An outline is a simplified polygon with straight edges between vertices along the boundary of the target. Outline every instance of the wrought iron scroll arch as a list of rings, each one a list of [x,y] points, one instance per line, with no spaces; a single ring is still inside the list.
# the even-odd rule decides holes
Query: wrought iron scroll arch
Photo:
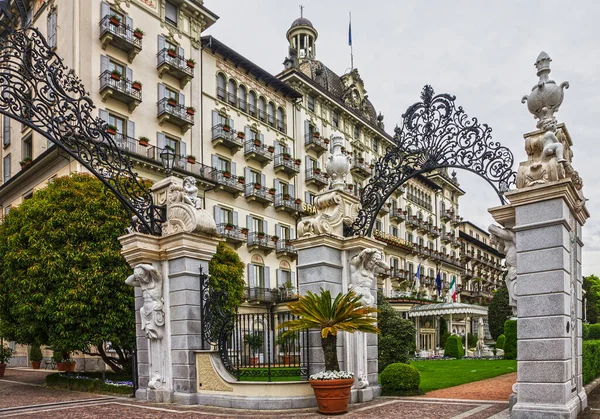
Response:
[[[403,120],[401,127],[396,127],[392,146],[387,147],[385,155],[379,158],[374,167],[374,173],[361,194],[361,207],[349,233],[355,235],[371,235],[377,215],[392,193],[410,179],[418,175],[442,169],[453,168],[466,170],[476,174],[488,182],[496,192],[502,205],[506,203],[504,194],[515,182],[517,173],[513,171],[514,157],[510,149],[492,140],[491,134],[492,128],[485,124],[480,124],[476,118],[469,117],[460,106],[455,106],[455,97],[448,94],[435,94],[432,86],[426,85],[421,94],[422,101],[414,104],[402,115]]]
[[[63,61],[49,46],[45,38],[37,28],[27,26],[13,30],[5,21],[11,19],[9,12],[2,7],[5,3],[0,3],[4,29],[0,36],[0,113],[30,128],[52,142],[85,167],[114,193],[131,217],[133,230],[160,236],[164,213],[163,209],[155,206],[150,192],[139,179],[132,162],[120,149],[113,138],[106,132],[107,122],[92,116],[94,105],[80,79],[64,65]]]

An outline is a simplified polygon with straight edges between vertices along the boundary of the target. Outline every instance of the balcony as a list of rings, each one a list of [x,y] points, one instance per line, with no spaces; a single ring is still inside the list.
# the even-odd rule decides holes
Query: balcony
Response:
[[[109,44],[127,53],[129,62],[131,63],[135,57],[142,49],[142,35],[137,33],[134,34],[134,29],[128,26],[124,23],[120,21],[115,21],[108,15],[102,18],[100,22],[100,38],[102,45],[102,49],[105,50]]]
[[[441,221],[446,222],[450,221],[453,213],[449,210],[447,210],[441,212],[440,217]]]
[[[259,250],[263,250],[266,255],[272,252],[276,247],[276,242],[272,240],[271,236],[260,232],[253,232],[247,234],[247,241],[248,251]]]
[[[360,158],[354,158],[351,164],[350,170],[353,176],[361,179],[365,179],[371,176],[372,172],[370,165],[364,162],[364,159]]]
[[[461,217],[456,214],[452,213],[450,218],[450,222],[452,227],[455,227],[462,222],[462,217]]]
[[[194,65],[190,66],[187,61],[183,56],[179,56],[176,51],[165,48],[157,53],[157,69],[161,80],[165,74],[167,74],[179,80],[182,90],[188,82],[194,78]]]
[[[246,183],[245,188],[245,196],[247,201],[250,202],[254,201],[261,204],[265,207],[273,203],[274,199],[274,191],[272,194],[270,189],[268,189],[257,183]]]
[[[235,245],[240,245],[243,243],[247,242],[247,229],[240,229],[239,227],[229,223],[221,223],[217,225],[217,233],[228,242],[232,243]]]
[[[296,176],[300,172],[300,168],[301,160],[293,160],[289,154],[279,154],[275,156],[274,167],[276,173],[281,172],[285,173],[290,177]]]
[[[391,204],[387,203],[383,205],[382,206],[379,210],[379,214],[380,214],[383,216],[390,213],[391,209]]]
[[[289,213],[293,215],[296,215],[302,212],[302,208],[301,201],[295,199],[288,194],[276,194],[274,200],[274,204],[276,211],[284,211]]]
[[[185,106],[172,101],[166,98],[162,98],[157,104],[157,117],[161,126],[166,122],[170,123],[176,126],[180,127],[182,135],[194,125],[194,114],[187,110]]]
[[[297,251],[294,246],[293,246],[289,240],[279,240],[276,244],[276,255],[278,258],[286,256],[293,258],[297,258]]]
[[[274,146],[266,146],[257,140],[249,140],[244,143],[244,155],[246,160],[253,159],[261,163],[262,167],[273,161]]]
[[[244,289],[244,299],[250,302],[263,302],[274,303],[279,300],[279,293],[277,289],[273,289],[258,287],[248,287]]]
[[[417,220],[416,216],[410,216],[412,217],[408,217],[406,221],[406,228],[412,230],[413,230],[418,227],[419,227],[420,224],[418,218]]]
[[[451,243],[454,238],[454,235],[451,233],[447,233],[441,236],[441,242],[445,244]]]
[[[390,221],[396,221],[397,223],[401,223],[405,221],[406,217],[402,210],[398,209],[397,211],[391,213],[390,217]]]
[[[230,127],[219,124],[212,127],[212,142],[215,147],[220,145],[230,150],[232,154],[235,154],[238,150],[242,148],[243,144],[243,138],[240,138]]]
[[[306,170],[306,183],[310,185],[310,184],[314,184],[316,186],[320,189],[328,185],[329,183],[328,179],[325,174],[322,173],[321,169],[317,168],[310,168]]]
[[[315,136],[314,133],[305,133],[305,148],[307,151],[312,149],[316,152],[319,157],[326,151],[328,150],[329,146],[329,140],[325,138],[319,136]]]
[[[130,113],[141,103],[142,99],[141,86],[137,86],[134,88],[131,80],[128,80],[124,77],[113,74],[107,70],[100,75],[100,88],[99,92],[102,97],[103,102],[110,98],[121,102],[127,105]]]
[[[417,227],[417,231],[424,234],[429,232],[429,227],[430,229],[429,223],[422,220],[421,219]]]
[[[235,197],[239,196],[244,190],[244,183],[239,181],[237,177],[226,172],[217,170],[213,170],[211,174],[212,180],[216,185],[215,190],[217,191],[222,190],[231,193]]]
[[[277,130],[285,134],[286,132],[287,134],[287,125],[283,120],[277,119],[276,120],[276,126]]]
[[[428,235],[433,238],[435,238],[440,237],[441,233],[439,228],[435,226],[430,226],[428,231]]]
[[[390,277],[393,279],[399,280],[400,281],[407,280],[409,275],[408,271],[402,269],[394,268],[391,270]]]

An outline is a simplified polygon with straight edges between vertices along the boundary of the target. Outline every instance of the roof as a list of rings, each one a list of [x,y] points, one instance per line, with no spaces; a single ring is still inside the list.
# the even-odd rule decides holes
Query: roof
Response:
[[[270,73],[263,69],[213,37],[209,35],[201,38],[202,46],[210,50],[223,56],[225,60],[230,61],[248,71],[248,73],[256,77],[256,79],[265,83],[266,85],[288,97],[296,99],[302,97],[302,95],[294,89]]]
[[[300,17],[293,22],[290,27],[291,28],[298,26],[308,26],[312,28],[314,28],[314,27],[310,20],[306,19],[307,18]]]
[[[479,247],[497,256],[502,259],[506,256],[495,248],[483,242],[460,230],[459,231],[459,238],[471,243],[474,245]]]
[[[483,317],[488,315],[488,308],[481,306],[455,302],[445,302],[443,303],[415,306],[408,311],[409,317],[417,317],[430,316],[434,315],[438,316],[450,314],[470,314],[468,315]]]

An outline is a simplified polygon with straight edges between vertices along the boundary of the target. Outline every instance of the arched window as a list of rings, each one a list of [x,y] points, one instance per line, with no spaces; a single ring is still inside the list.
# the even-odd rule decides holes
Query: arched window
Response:
[[[257,100],[255,92],[251,91],[248,96],[248,111],[252,116],[256,117],[257,113],[256,106]]]
[[[241,110],[245,111],[247,107],[246,105],[247,95],[247,91],[245,87],[246,86],[240,85],[238,91],[238,101],[239,101],[238,105]]]
[[[217,98],[222,99],[220,100],[225,100],[226,94],[226,79],[224,75],[220,73],[217,76]]]
[[[259,97],[258,102],[258,119],[264,122],[266,119],[265,111],[266,109],[266,102],[264,98],[263,97]]]
[[[267,112],[267,120],[269,125],[273,127],[275,127],[275,105],[271,102],[268,103]]]
[[[237,86],[234,80],[230,79],[228,83],[228,102],[233,105],[237,105]]]
[[[407,216],[410,217],[412,216],[412,208],[409,206],[407,209]]]
[[[285,133],[286,132],[286,128],[284,112],[282,108],[278,106],[277,111],[276,119],[277,129],[280,131]]]

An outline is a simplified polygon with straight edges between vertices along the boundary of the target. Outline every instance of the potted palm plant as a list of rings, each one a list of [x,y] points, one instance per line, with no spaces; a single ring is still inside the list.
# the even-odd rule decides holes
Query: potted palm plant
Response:
[[[29,353],[29,358],[33,369],[40,369],[41,363],[43,359],[43,355],[40,346],[34,344],[30,346]]]
[[[4,377],[6,367],[9,360],[13,356],[13,352],[11,348],[1,345],[0,346],[0,377]]]
[[[332,414],[345,412],[350,398],[350,388],[354,382],[354,376],[351,372],[340,371],[337,353],[337,337],[339,331],[375,333],[379,332],[376,326],[377,318],[370,315],[377,312],[376,308],[363,306],[360,295],[351,290],[345,294],[338,294],[333,300],[329,291],[321,289],[320,294],[314,294],[309,291],[305,296],[300,296],[298,300],[287,304],[290,311],[297,319],[281,323],[278,328],[285,329],[284,336],[291,333],[307,329],[318,329],[321,334],[321,343],[324,355],[325,371],[310,376],[310,382],[315,394],[320,412]]]
[[[248,333],[243,337],[244,342],[249,348],[251,352],[250,365],[254,365],[258,364],[259,358],[257,355],[258,352],[261,348],[263,344],[263,336],[259,333]]]
[[[281,331],[277,337],[275,343],[280,346],[280,349],[283,354],[281,357],[281,363],[285,365],[290,365],[294,361],[294,357],[293,353],[295,352],[296,343],[299,339],[299,332],[293,332],[288,334],[284,334],[285,331]]]

